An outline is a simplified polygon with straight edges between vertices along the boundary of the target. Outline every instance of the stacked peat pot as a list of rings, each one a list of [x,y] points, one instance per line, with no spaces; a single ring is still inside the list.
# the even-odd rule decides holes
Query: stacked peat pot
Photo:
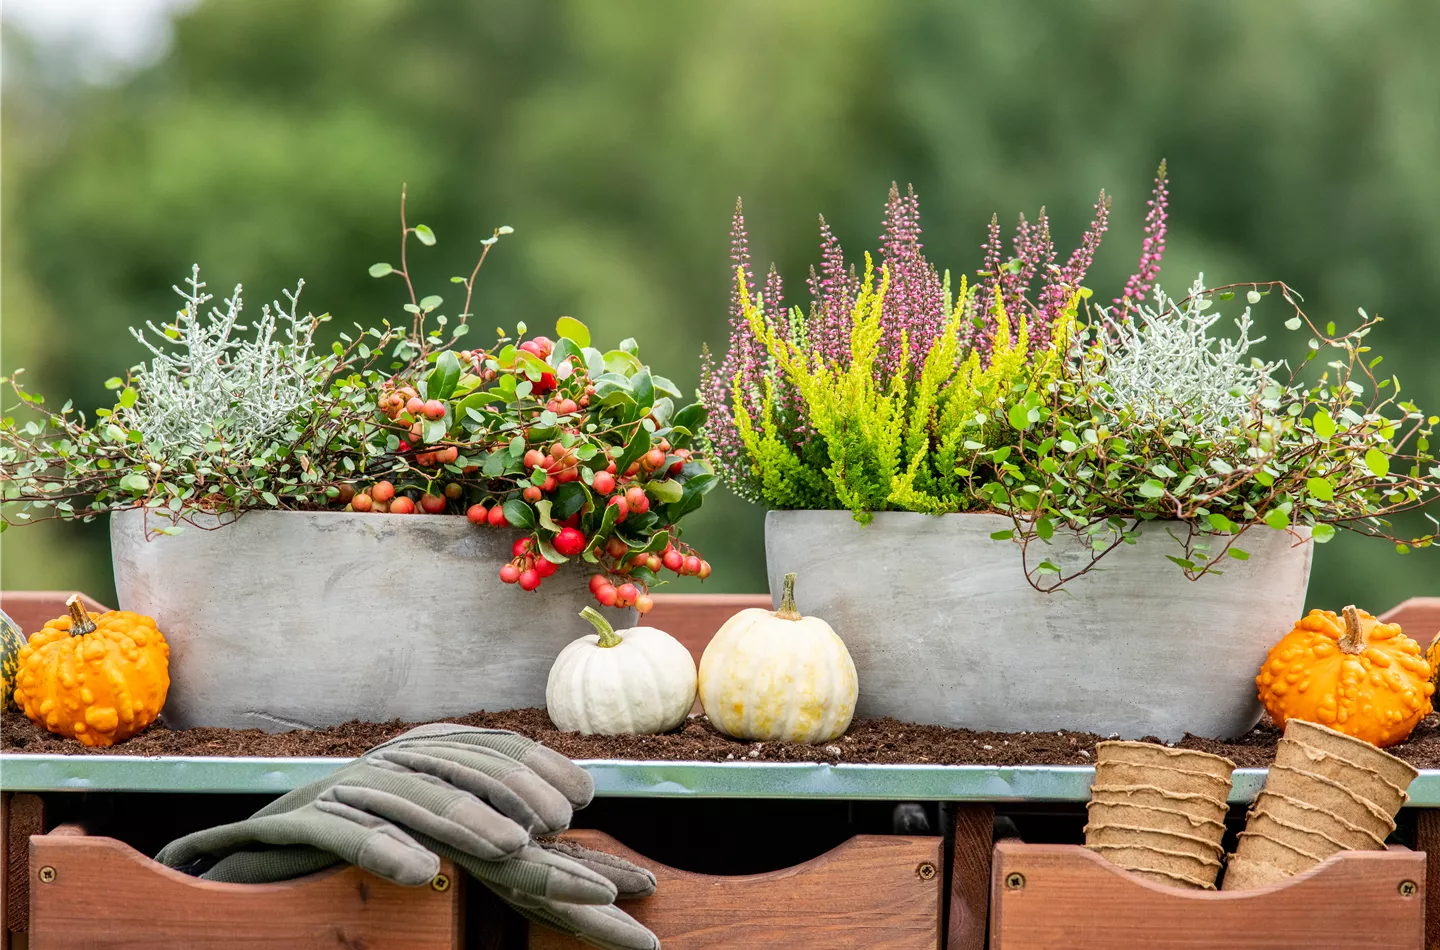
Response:
[[[1164,885],[1213,890],[1218,875],[1234,761],[1206,753],[1135,741],[1108,741],[1097,744],[1096,783],[1092,788],[1085,831],[1087,846],[1114,864],[1148,880]]]
[[[1251,809],[1235,853],[1228,858],[1223,890],[1237,890],[1274,884],[1310,868],[1342,850],[1384,850],[1386,837],[1395,829],[1394,817],[1408,797],[1406,790],[1418,773],[1412,766],[1369,743],[1314,723],[1295,719],[1288,721],[1265,786]]]

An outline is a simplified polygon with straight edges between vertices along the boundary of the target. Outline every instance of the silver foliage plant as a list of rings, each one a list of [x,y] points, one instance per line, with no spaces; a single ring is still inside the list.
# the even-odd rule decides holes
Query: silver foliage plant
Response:
[[[204,306],[212,300],[196,264],[184,288],[172,287],[185,303],[173,322],[161,328],[147,320],[153,338],[142,329],[131,328],[131,332],[153,355],[153,359],[132,369],[133,402],[117,411],[117,423],[143,432],[148,450],[159,456],[198,451],[212,442],[234,447],[259,446],[286,430],[297,410],[313,406],[325,391],[329,374],[322,365],[330,355],[315,356],[313,336],[324,317],[298,316],[298,299],[305,283],[301,279],[293,292],[283,291],[289,308],[277,301],[265,306],[252,327],[242,323],[242,287],[238,283],[222,309]]]
[[[1187,297],[1178,301],[1156,286],[1153,306],[1135,306],[1120,316],[1117,308],[1100,308],[1103,328],[1096,345],[1085,354],[1089,369],[1103,386],[1103,401],[1116,412],[1125,412],[1138,421],[1162,424],[1173,419],[1190,419],[1207,431],[1218,433],[1256,421],[1263,411],[1258,396],[1274,383],[1272,375],[1284,362],[1266,363],[1249,352],[1266,337],[1250,337],[1253,324],[1249,306],[1234,322],[1238,332],[1229,338],[1212,336],[1210,330],[1222,318],[1200,274],[1194,282]]]

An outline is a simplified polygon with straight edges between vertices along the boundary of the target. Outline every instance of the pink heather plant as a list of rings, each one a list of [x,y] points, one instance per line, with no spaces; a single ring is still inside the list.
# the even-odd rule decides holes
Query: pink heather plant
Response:
[[[992,216],[972,297],[957,303],[965,308],[958,350],[960,358],[975,350],[987,364],[997,326],[994,308],[996,291],[1009,317],[1025,319],[1031,352],[1049,348],[1052,327],[1082,286],[1108,225],[1110,201],[1102,190],[1095,205],[1093,221],[1064,265],[1056,265],[1056,250],[1044,207],[1033,224],[1021,214],[1012,242],[1013,254],[1006,256],[998,219]],[[737,201],[731,232],[731,310],[729,350],[718,367],[708,349],[703,356],[701,398],[709,410],[708,432],[720,473],[735,493],[756,502],[761,496],[734,422],[733,401],[740,400],[751,417],[757,417],[767,391],[773,392],[782,428],[791,434],[791,447],[819,472],[830,463],[806,416],[804,404],[785,375],[777,371],[744,315],[739,285],[754,300],[757,291],[741,204]],[[909,346],[910,382],[917,375],[952,314],[950,283],[923,255],[918,199],[912,187],[902,194],[893,182],[883,216],[878,265],[889,281],[882,307],[882,336],[876,368],[877,386],[887,391],[901,363],[902,347]],[[851,364],[851,333],[859,283],[854,265],[847,263],[839,243],[823,216],[820,220],[820,263],[810,269],[808,314],[797,306],[786,310],[781,277],[772,266],[758,297],[765,320],[810,357],[844,369]],[[1154,281],[1163,255],[1166,211],[1165,166],[1162,161],[1150,205],[1139,269],[1126,285],[1124,297],[1138,302]]]

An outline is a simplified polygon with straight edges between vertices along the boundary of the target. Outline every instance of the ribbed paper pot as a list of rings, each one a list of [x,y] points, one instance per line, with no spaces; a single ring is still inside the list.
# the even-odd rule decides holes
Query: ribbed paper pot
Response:
[[[1249,530],[1238,543],[1251,557],[1227,563],[1223,574],[1190,581],[1164,556],[1181,553],[1170,533],[1186,536],[1185,526],[1159,521],[1141,523],[1138,544],[1123,544],[1104,557],[1099,568],[1066,584],[1065,593],[1038,593],[1025,578],[1019,546],[990,536],[1013,525],[1002,515],[879,512],[867,526],[856,522],[849,511],[770,511],[765,519],[769,589],[778,596],[785,573],[797,572],[796,599],[801,612],[825,618],[845,642],[857,668],[861,688],[855,715],[994,731],[1080,731],[1177,741],[1186,733],[1219,738],[1238,736],[1253,727],[1261,712],[1253,680],[1269,649],[1302,613],[1312,546],[1264,526]],[[1089,562],[1089,545],[1058,531],[1051,544],[1035,544],[1028,553],[1031,567],[1045,558],[1069,571]]]
[[[1275,764],[1327,778],[1343,786],[1357,796],[1370,802],[1386,814],[1395,815],[1408,799],[1406,791],[1384,778],[1378,771],[1344,759],[1335,754],[1311,747],[1307,743],[1294,739],[1282,738],[1277,745]]]
[[[1094,845],[1088,847],[1111,863],[1126,870],[1160,872],[1198,888],[1213,888],[1221,863],[1215,858],[1202,858],[1182,852],[1121,845]]]
[[[1217,801],[1224,802],[1228,797],[1231,787],[1230,778],[1222,779],[1211,773],[1156,766],[1140,766],[1122,762],[1097,761],[1095,780],[1096,786],[1153,786],[1174,792],[1206,795]]]
[[[1353,794],[1342,785],[1320,776],[1282,766],[1272,765],[1268,773],[1265,790],[1304,802],[1335,815],[1382,838],[1394,831],[1395,825],[1390,815],[1382,811],[1374,804]]]
[[[1386,781],[1404,791],[1419,774],[1418,770],[1407,762],[1369,743],[1316,723],[1294,719],[1286,721],[1285,739],[1294,740],[1343,760],[1379,773]]]
[[[1223,853],[1220,843],[1221,836],[1208,837],[1159,831],[1137,826],[1098,824],[1092,819],[1084,829],[1086,846],[1107,845],[1135,847],[1167,852],[1178,852],[1200,858],[1219,858]]]
[[[1144,828],[1151,830],[1195,837],[1220,842],[1226,828],[1219,819],[1197,817],[1177,809],[1144,806],[1122,802],[1112,802],[1093,800],[1086,806],[1090,825],[1119,825]]]
[[[1320,808],[1269,790],[1261,792],[1256,799],[1251,813],[1265,811],[1288,823],[1320,833],[1352,850],[1383,850],[1385,846],[1384,838]]]
[[[1234,854],[1227,856],[1224,875],[1221,885],[1221,890],[1228,891],[1247,890],[1281,883],[1293,875],[1279,868],[1257,861],[1248,861]]]
[[[1162,767],[1209,774],[1226,783],[1230,783],[1236,763],[1223,757],[1195,750],[1172,748],[1161,744],[1127,740],[1108,740],[1096,744],[1096,763],[1123,763],[1146,767]]]
[[[517,530],[478,527],[458,516],[253,511],[222,524],[213,517],[197,516],[206,527],[186,526],[181,535],[146,538],[146,512],[135,509],[111,515],[111,540],[119,607],[153,617],[169,643],[171,685],[162,717],[174,727],[216,726],[277,731],[334,724],[356,719],[425,721],[477,711],[543,706],[549,669],[562,647],[591,630],[577,613],[592,601],[584,572],[566,564],[533,595],[500,582],[497,571],[508,561]],[[633,611],[606,611],[617,627],[633,626]],[[150,531],[169,523],[152,513]]]
[[[1303,851],[1290,844],[1279,841],[1264,834],[1243,830],[1238,837],[1236,855],[1243,860],[1268,864],[1294,875],[1319,864],[1326,856]]]
[[[1322,859],[1346,849],[1343,843],[1319,832],[1313,831],[1277,816],[1266,810],[1252,810],[1246,824],[1245,831],[1261,834],[1306,854],[1314,855]]]
[[[1151,785],[1139,785],[1107,786],[1097,784],[1091,788],[1091,803],[1104,803],[1170,809],[1198,818],[1222,822],[1228,813],[1228,806],[1225,800],[1206,794],[1174,792]]]

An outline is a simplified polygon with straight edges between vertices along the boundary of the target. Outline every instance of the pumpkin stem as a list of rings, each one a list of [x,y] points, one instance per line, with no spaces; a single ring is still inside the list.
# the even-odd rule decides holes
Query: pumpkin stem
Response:
[[[604,648],[612,648],[623,642],[623,638],[616,633],[607,619],[592,607],[587,606],[580,611],[580,616],[590,622],[594,627],[598,635],[598,646]]]
[[[67,599],[67,605],[71,621],[70,636],[83,636],[93,632],[98,628],[83,606],[80,601],[79,595],[76,594]]]
[[[798,611],[794,597],[794,591],[796,576],[794,572],[785,574],[781,601],[779,609],[775,613],[776,618],[792,621],[798,621],[802,619],[802,614]]]
[[[1368,645],[1362,623],[1355,605],[1348,605],[1342,611],[1347,633],[1338,642],[1339,649],[1344,653],[1353,655],[1362,653]]]

